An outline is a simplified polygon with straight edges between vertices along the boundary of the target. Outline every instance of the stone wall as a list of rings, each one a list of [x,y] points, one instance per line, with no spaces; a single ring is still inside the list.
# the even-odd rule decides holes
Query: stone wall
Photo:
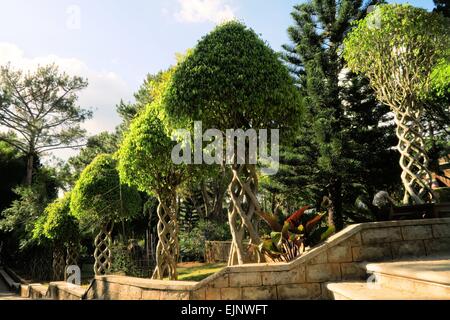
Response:
[[[415,257],[431,256],[450,253],[450,219],[425,220],[373,223],[354,225],[337,234],[291,263],[271,264],[253,264],[225,268],[220,272],[198,283],[192,282],[171,282],[148,280],[114,276],[104,276],[96,277],[86,295],[86,299],[177,300],[246,300],[327,299],[326,283],[330,282],[366,279],[365,269],[361,266],[366,262],[389,261]]]

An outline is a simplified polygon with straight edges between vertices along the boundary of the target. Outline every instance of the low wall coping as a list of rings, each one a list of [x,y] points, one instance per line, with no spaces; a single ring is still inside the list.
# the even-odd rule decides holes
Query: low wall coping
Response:
[[[85,288],[70,283],[64,282],[50,282],[48,291],[50,291],[52,287],[56,287],[59,291],[63,291],[80,298],[82,298],[87,290]]]
[[[174,281],[157,280],[137,278],[111,275],[107,275],[105,276],[96,276],[95,279],[97,281],[104,281],[117,284],[128,285],[146,289],[162,290],[175,291],[189,291],[194,289],[198,282]]]

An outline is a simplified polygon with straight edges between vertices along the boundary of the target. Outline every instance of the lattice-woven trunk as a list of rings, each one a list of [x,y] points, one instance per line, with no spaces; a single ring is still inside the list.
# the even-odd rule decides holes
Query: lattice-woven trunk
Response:
[[[62,247],[58,246],[57,245],[54,249],[53,254],[53,261],[52,265],[53,273],[53,280],[58,281],[60,281],[64,279],[65,267],[65,262],[64,251]]]
[[[411,201],[416,204],[422,204],[432,200],[433,196],[433,192],[431,186],[432,178],[431,173],[428,168],[429,164],[429,160],[425,148],[425,144],[423,136],[424,131],[420,121],[422,113],[422,108],[417,108],[412,102],[408,105],[394,109],[396,125],[397,125],[397,136],[399,140],[398,149],[401,155],[400,164],[402,171],[401,179],[405,188],[405,193],[403,203],[408,205]]]
[[[113,223],[109,223],[104,225],[99,233],[95,239],[95,244],[94,259],[95,257],[94,271],[96,275],[104,275],[108,273],[111,269],[112,257],[111,253],[112,237],[112,233],[114,225]]]
[[[171,280],[177,280],[178,276],[177,271],[177,266],[179,255],[179,247],[178,232],[179,228],[177,218],[177,206],[176,195],[173,193],[166,196],[159,196],[159,203],[157,211],[159,219],[157,230],[159,239],[156,250],[156,267],[152,278],[162,280],[167,276]]]
[[[233,177],[228,190],[231,200],[229,212],[228,212],[230,228],[232,236],[232,244],[230,252],[228,265],[242,265],[250,258],[248,250],[245,250],[243,241],[247,231],[250,240],[250,248],[253,248],[253,254],[256,254],[259,263],[263,258],[256,248],[260,243],[260,238],[258,234],[257,229],[254,224],[254,220],[260,210],[259,203],[257,199],[258,179],[255,165],[243,165],[235,164],[232,168]]]
[[[79,252],[79,244],[77,243],[70,243],[67,245],[66,262],[66,266],[76,265],[78,264]]]

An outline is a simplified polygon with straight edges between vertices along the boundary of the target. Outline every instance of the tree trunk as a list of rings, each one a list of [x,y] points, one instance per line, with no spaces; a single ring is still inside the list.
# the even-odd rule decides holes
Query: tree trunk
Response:
[[[34,159],[34,155],[31,151],[27,156],[27,167],[26,176],[26,180],[25,182],[27,186],[31,186],[32,185],[33,175]]]
[[[65,262],[64,251],[62,247],[57,245],[54,249],[53,254],[53,261],[52,265],[53,273],[53,280],[56,281],[60,281],[64,279],[65,267]]]
[[[423,136],[423,129],[420,121],[422,114],[422,108],[419,108],[411,101],[400,108],[394,108],[396,125],[397,125],[397,136],[399,140],[398,149],[401,155],[400,165],[403,171],[401,177],[405,189],[405,193],[403,201],[405,205],[412,202],[416,204],[423,204],[433,199],[433,192],[431,186],[432,178],[431,173],[428,168],[429,164],[429,159],[425,150],[425,144]]]
[[[229,212],[229,221],[232,237],[232,243],[228,265],[243,265],[248,259],[247,253],[244,248],[243,242],[246,231],[250,239],[250,247],[254,248],[260,244],[261,240],[253,221],[261,210],[257,199],[258,179],[255,165],[241,165],[235,164],[232,168],[233,177],[229,188],[229,192],[231,200]],[[253,250],[257,256],[259,263],[263,258],[257,250]]]
[[[78,265],[79,251],[79,244],[77,243],[69,243],[67,246],[66,258],[65,263],[65,267],[64,278],[66,282],[67,280],[67,268],[70,266],[76,266]]]
[[[94,256],[95,260],[94,269],[95,275],[104,275],[109,273],[111,269],[112,257],[111,253],[112,237],[112,232],[115,224],[111,222],[104,225],[99,233],[95,239],[95,247]]]
[[[158,197],[159,203],[157,211],[159,219],[158,226],[158,235],[159,239],[156,251],[156,267],[153,275],[153,279],[163,280],[167,275],[170,280],[177,280],[178,276],[177,271],[177,265],[179,257],[179,245],[178,238],[179,228],[177,218],[177,203],[176,194],[172,192],[170,195],[161,195]]]
[[[331,215],[330,220],[332,220],[333,225],[335,228],[336,232],[343,230],[344,226],[343,216],[342,199],[342,183],[339,178],[333,180],[329,188],[329,196],[331,201],[331,205],[329,209],[331,211]]]

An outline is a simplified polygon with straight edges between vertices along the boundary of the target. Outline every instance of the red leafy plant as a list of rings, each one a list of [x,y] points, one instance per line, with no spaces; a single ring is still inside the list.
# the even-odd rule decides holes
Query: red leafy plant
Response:
[[[305,252],[306,248],[314,246],[325,240],[335,232],[334,227],[328,226],[325,220],[326,213],[318,213],[314,210],[309,210],[310,206],[306,206],[292,214],[286,219],[280,215],[279,216],[269,213],[260,213],[260,215],[273,231],[268,235],[264,236],[259,247],[260,252],[265,256],[267,261],[278,262],[288,262],[292,261],[300,256]]]

